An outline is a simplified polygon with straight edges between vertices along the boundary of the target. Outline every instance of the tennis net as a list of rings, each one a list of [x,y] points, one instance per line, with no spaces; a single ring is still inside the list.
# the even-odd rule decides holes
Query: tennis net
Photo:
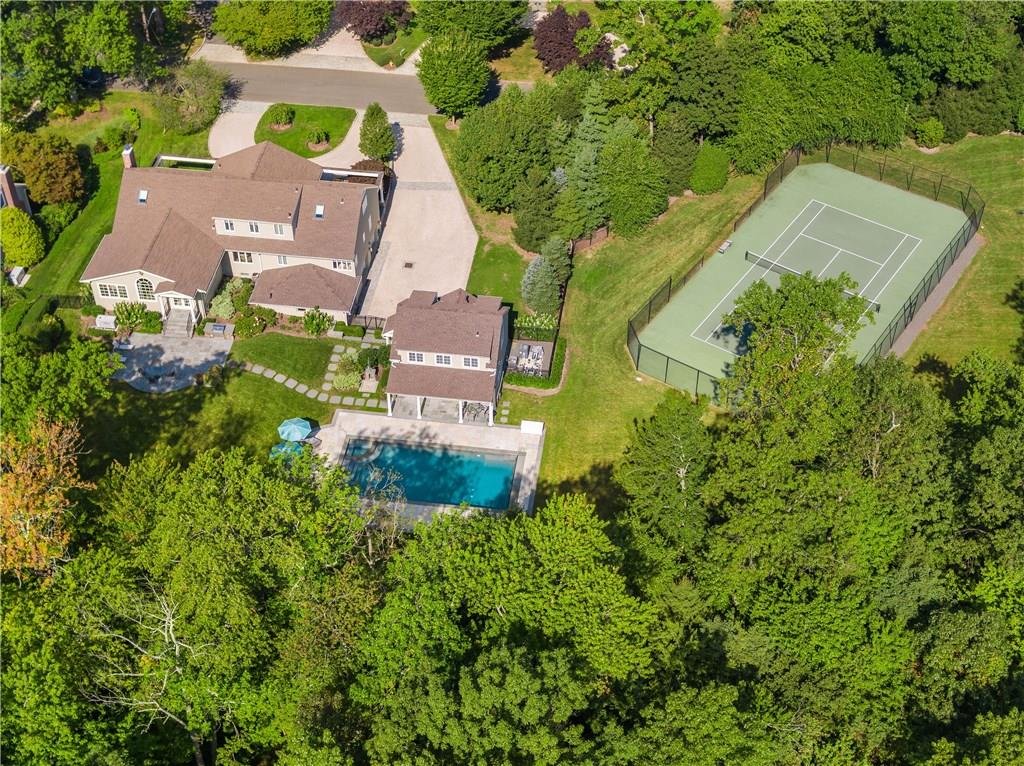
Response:
[[[798,271],[759,255],[750,251],[746,251],[745,258],[748,262],[752,263],[764,269],[768,270],[781,274],[790,274],[798,276],[803,274]],[[881,309],[880,304],[848,290],[843,290],[844,294],[848,297],[852,298],[856,297],[863,298],[867,301],[867,308],[876,313],[880,313]]]

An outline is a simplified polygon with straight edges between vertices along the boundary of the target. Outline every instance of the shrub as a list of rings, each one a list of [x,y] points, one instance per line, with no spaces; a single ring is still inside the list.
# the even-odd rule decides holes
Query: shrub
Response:
[[[142,117],[138,109],[133,107],[129,107],[124,109],[122,114],[125,122],[136,134],[141,129]]]
[[[291,125],[295,117],[295,110],[291,105],[283,103],[278,103],[273,105],[268,110],[267,117],[271,125]]]
[[[372,367],[379,367],[386,368],[390,366],[390,346],[383,345],[379,345],[363,349],[358,353],[357,359],[361,369]]]
[[[690,181],[690,188],[697,194],[709,194],[719,191],[725,186],[729,168],[729,157],[724,149],[707,142],[705,142],[698,151]]]
[[[250,56],[272,57],[281,55],[313,42],[328,27],[335,4],[332,0],[292,0],[288,2],[277,2],[273,0],[229,0],[216,7],[213,29],[224,37],[229,43],[240,47]]]
[[[266,329],[267,325],[266,320],[255,314],[247,314],[238,318],[235,323],[234,330],[234,336],[238,338],[249,338],[254,337],[260,334]]]
[[[544,257],[538,256],[531,261],[522,279],[521,288],[524,300],[530,308],[537,312],[544,313],[556,313],[560,304],[561,292],[561,286],[554,270]]]
[[[329,142],[329,134],[324,128],[314,127],[309,130],[306,137],[307,142],[311,145],[317,145]]]
[[[317,306],[310,310],[306,311],[302,318],[303,326],[306,332],[312,336],[317,337],[321,337],[326,334],[331,325],[331,317]]]
[[[90,316],[95,317],[106,313],[105,308],[95,303],[91,303],[82,308],[81,313],[85,316]]]
[[[86,334],[93,337],[101,337],[106,338],[113,337],[116,335],[115,331],[92,327],[91,327],[86,330]]]
[[[146,319],[147,311],[143,303],[137,302],[121,302],[116,304],[114,312],[116,320],[116,326],[127,332],[133,331],[141,325]]]
[[[163,326],[160,313],[156,311],[146,311],[142,321],[137,328],[137,332],[144,334],[158,334],[162,332]]]
[[[137,131],[125,121],[117,121],[107,126],[103,133],[102,139],[104,144],[109,148],[119,148],[133,141],[137,135]]]
[[[390,159],[394,153],[396,146],[395,136],[387,114],[377,102],[373,102],[366,109],[360,129],[359,148],[363,155],[369,158],[382,161]]]
[[[236,312],[232,302],[232,296],[227,290],[223,290],[213,298],[210,304],[209,311],[210,316],[220,319],[227,320]]]
[[[480,103],[492,74],[487,62],[485,48],[464,31],[455,30],[433,36],[423,47],[417,69],[427,100],[442,113],[451,118],[463,115]],[[472,3],[474,7],[487,7],[498,3]],[[432,1],[422,7],[432,7]]]
[[[357,37],[364,41],[378,45],[389,36],[393,38],[397,30],[405,28],[412,19],[413,15],[408,3],[403,0],[350,0],[338,4],[337,20]]]
[[[938,146],[942,142],[945,130],[943,124],[936,117],[931,117],[917,124],[915,131],[917,142],[921,145],[929,148]]]
[[[359,326],[349,325],[343,322],[337,322],[334,327],[335,331],[343,333],[346,336],[360,338],[364,337],[365,333],[365,327]]]
[[[19,171],[27,186],[30,197],[37,203],[60,203],[80,200],[85,192],[84,176],[75,149],[66,138],[53,134],[17,133],[7,141],[10,152],[10,164]]]
[[[45,245],[42,233],[37,225],[28,214],[12,206],[0,208],[0,247],[2,247],[5,263],[9,266],[30,267],[41,261],[45,254]]]
[[[231,297],[232,306],[236,312],[240,312],[246,309],[250,297],[254,288],[254,283],[249,279],[236,277],[229,280],[226,288]]]
[[[176,70],[169,82],[164,85],[155,103],[158,120],[164,128],[186,133],[195,133],[211,125],[220,113],[221,102],[228,79],[227,75],[200,59],[191,61]]]
[[[359,370],[341,372],[340,367],[332,381],[332,387],[336,390],[342,391],[358,389],[363,376]]]
[[[76,217],[80,209],[78,202],[64,202],[44,205],[37,214],[37,218],[41,226],[47,246],[52,246],[60,234]]]
[[[97,137],[93,144],[92,151],[94,155],[99,154],[105,153],[110,150],[108,146],[102,136],[101,137]]]

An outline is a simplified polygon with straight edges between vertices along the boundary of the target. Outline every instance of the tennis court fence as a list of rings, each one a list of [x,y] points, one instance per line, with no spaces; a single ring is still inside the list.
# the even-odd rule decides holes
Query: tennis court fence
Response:
[[[862,361],[867,362],[888,352],[979,228],[985,208],[985,201],[969,183],[886,154],[831,142],[818,151],[809,152],[799,143],[790,149],[779,164],[767,174],[761,195],[737,218],[732,227],[734,232],[801,162],[828,162],[842,168],[961,209],[969,219],[946,246],[929,271],[886,327]],[[627,321],[627,347],[636,370],[677,388],[717,399],[718,377],[649,347],[640,342],[639,334],[669,301],[706,263],[703,255],[681,278],[669,277]]]

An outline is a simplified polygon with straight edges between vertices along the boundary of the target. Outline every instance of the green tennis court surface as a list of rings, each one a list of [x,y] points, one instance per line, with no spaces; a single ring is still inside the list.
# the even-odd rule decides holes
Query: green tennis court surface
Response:
[[[717,377],[725,374],[731,361],[744,350],[743,330],[724,325],[722,319],[751,284],[762,279],[777,288],[782,273],[809,272],[823,280],[846,272],[856,284],[853,292],[870,303],[852,350],[860,361],[967,219],[960,210],[847,171],[830,164],[818,163],[796,167],[732,235],[730,248],[710,258],[702,270],[682,287],[639,334],[641,344]],[[644,370],[640,370],[663,378],[663,370]]]

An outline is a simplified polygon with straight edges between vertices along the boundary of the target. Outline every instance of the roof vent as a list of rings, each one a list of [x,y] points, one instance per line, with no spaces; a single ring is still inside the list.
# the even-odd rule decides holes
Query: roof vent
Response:
[[[403,268],[408,269],[412,269],[415,263],[406,261],[403,265]]]
[[[325,206],[322,204],[315,204],[314,217],[316,219],[323,219],[325,212]]]

